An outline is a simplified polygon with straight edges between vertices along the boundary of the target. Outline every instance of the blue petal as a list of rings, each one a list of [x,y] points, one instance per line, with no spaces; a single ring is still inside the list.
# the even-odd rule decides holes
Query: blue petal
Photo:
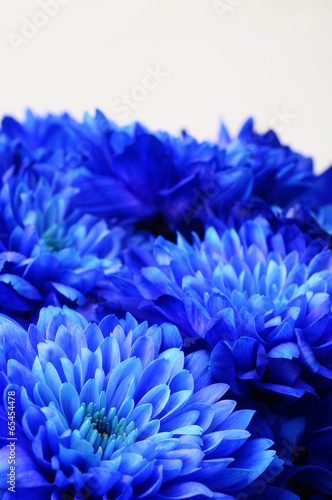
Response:
[[[217,383],[209,386],[195,393],[192,398],[191,404],[196,403],[212,404],[219,400],[225,393],[229,389],[228,385],[221,383]]]
[[[146,466],[146,459],[142,458],[143,457],[137,454],[131,453],[126,452],[128,453],[125,453],[121,454],[121,461],[119,469],[122,473],[122,474],[131,475],[131,476],[137,474],[142,468]]]
[[[84,333],[86,339],[86,343],[89,350],[93,352],[97,349],[104,339],[100,329],[99,328],[96,324],[92,324],[90,323],[85,330]]]
[[[149,403],[153,406],[152,419],[159,415],[162,410],[164,409],[170,398],[170,390],[167,385],[163,384],[153,388],[148,392],[144,395],[138,403],[138,406],[143,405]]]
[[[190,410],[192,411],[187,411],[182,413],[176,417],[175,417],[171,419],[166,422],[162,422],[161,431],[172,431],[177,428],[187,426],[195,423],[197,420],[200,414],[198,410]]]
[[[98,402],[99,396],[99,392],[95,380],[91,379],[89,379],[84,385],[81,391],[80,396],[80,403],[84,402],[87,406],[91,403],[95,404]]]
[[[193,378],[191,374],[188,370],[182,370],[178,372],[172,377],[172,378],[169,384],[172,393],[178,392],[182,390],[186,390],[193,391],[194,389],[194,382]]]
[[[139,429],[147,423],[150,419],[152,415],[153,407],[151,403],[145,403],[147,404],[142,404],[134,408],[129,414],[127,418],[128,423],[132,422],[131,421],[135,422],[135,426]]]
[[[65,326],[60,326],[56,333],[55,342],[57,344],[61,347],[66,354],[69,359],[74,363],[76,359],[77,355],[80,355],[83,348],[87,346],[86,339],[83,330],[77,324],[70,333]]]
[[[117,388],[112,398],[111,406],[116,408],[117,412],[125,400],[133,398],[135,391],[135,387],[136,383],[135,378],[133,374],[129,374],[126,378],[124,378]]]
[[[85,303],[86,299],[84,295],[78,290],[72,287],[62,284],[64,283],[53,282],[55,281],[51,282],[51,283],[56,291],[58,292],[66,298],[73,302],[77,303],[77,305],[81,305]]]
[[[69,383],[65,382],[60,388],[59,395],[60,403],[62,411],[67,420],[69,426],[70,426],[73,418],[80,405],[80,400],[78,395],[75,389]]]
[[[163,351],[176,347],[180,348],[182,345],[182,338],[180,333],[177,327],[173,325],[167,323],[163,323],[161,326],[162,330],[162,339],[161,350]]]
[[[169,360],[164,358],[160,358],[155,360],[146,367],[143,371],[138,381],[135,393],[135,401],[139,400],[151,389],[157,386],[167,383],[169,379],[171,372],[172,366]]]
[[[165,351],[164,351],[159,355],[159,359],[166,359],[171,363],[170,378],[175,374],[176,374],[181,370],[183,369],[184,363],[184,355],[183,351],[177,348],[172,348]]]
[[[239,410],[234,412],[230,415],[219,425],[217,429],[220,430],[244,429],[246,429],[251,421],[256,410]]]
[[[152,420],[146,424],[142,427],[141,428],[138,434],[139,438],[142,440],[148,439],[152,436],[157,434],[160,428],[160,423],[158,419],[154,420]]]
[[[141,361],[143,369],[144,369],[154,360],[155,356],[155,349],[153,341],[150,337],[139,337],[135,342],[130,350],[129,357],[138,357]]]
[[[35,403],[39,406],[43,407],[44,406],[48,406],[51,401],[54,404],[57,409],[60,409],[57,398],[47,384],[43,382],[39,382],[35,385],[34,390],[34,397]]]
[[[237,402],[230,400],[222,400],[224,401],[219,401],[213,405],[214,415],[213,420],[209,429],[211,431],[213,431],[219,427],[231,414],[236,406]]]
[[[50,341],[45,342],[47,343],[41,343],[37,345],[38,351],[38,356],[44,371],[47,363],[51,363],[55,368],[61,378],[63,374],[62,366],[61,362],[61,358],[66,357],[65,352],[58,345]]]
[[[135,488],[135,495],[139,496],[139,498],[151,498],[154,494],[158,492],[163,481],[163,469],[161,465],[157,465],[153,468],[152,472],[145,481]]]
[[[210,355],[208,351],[202,351],[197,351],[186,356],[185,361],[185,368],[191,372],[193,376],[195,383],[195,387],[196,391],[198,391],[210,384],[212,380],[212,376],[211,372],[208,368],[210,363]]]
[[[45,381],[48,386],[52,391],[56,398],[58,399],[59,393],[60,388],[62,383],[60,378],[58,372],[54,366],[54,365],[49,362],[46,366],[44,371],[44,375]]]
[[[22,425],[26,434],[31,441],[33,441],[38,432],[40,426],[45,425],[46,420],[45,416],[41,410],[37,407],[32,407],[27,409],[23,416],[22,421]]]
[[[234,392],[238,392],[238,384],[236,378],[236,369],[234,360],[232,354],[231,349],[221,340],[214,348],[211,354],[211,362],[210,369],[212,374],[217,381],[223,381],[228,384]]]
[[[137,358],[130,358],[124,361],[114,368],[109,379],[106,390],[106,409],[108,412],[112,405],[112,398],[118,386],[126,377],[129,372],[134,375],[136,381],[141,373],[142,366],[140,360]]]
[[[167,422],[171,418],[175,417],[184,407],[192,397],[192,390],[184,390],[176,393],[171,394],[168,400],[159,417],[162,423]]]
[[[157,465],[161,465],[163,468],[163,474],[164,482],[170,481],[179,475],[180,472],[182,468],[182,460],[178,459],[158,459],[156,463]]]
[[[115,367],[119,365],[121,360],[119,346],[117,340],[113,337],[106,337],[101,343],[99,347],[102,355],[102,365],[105,375],[113,371]]]
[[[295,343],[289,342],[285,343],[283,343],[272,348],[268,353],[268,357],[275,358],[282,358],[289,359],[298,358],[300,353],[298,347]]]
[[[40,282],[41,276],[43,276],[43,280],[55,275],[58,268],[59,264],[55,256],[48,254],[42,254],[33,261],[28,267],[24,274],[24,278],[33,284],[37,286]]]
[[[200,403],[196,403],[194,404],[189,404],[186,408],[186,412],[193,411],[198,411],[199,414],[196,422],[195,423],[202,428],[204,433],[208,428],[209,428],[213,420],[214,416],[215,413],[214,408],[218,403],[217,402],[214,406],[206,404]]]
[[[225,469],[230,463],[234,462],[234,458],[219,458],[221,459],[204,460],[200,465],[200,469],[197,471],[191,474],[191,479],[205,483],[207,479],[218,474],[220,470]]]
[[[184,476],[191,473],[197,469],[204,458],[204,454],[201,450],[193,449],[189,452],[186,450],[177,449],[175,450],[169,451],[158,456],[158,458],[163,459],[180,459],[183,465],[179,476]]]
[[[332,496],[332,473],[328,470],[323,468],[323,467],[307,465],[308,466],[302,466],[299,471],[293,471],[295,472],[294,476],[295,480],[299,481],[304,484],[311,486],[325,495]]]
[[[215,432],[210,435],[205,434],[203,437],[203,441],[209,437],[212,439],[213,446],[211,449],[207,448],[207,452],[210,458],[217,458],[232,457],[234,453],[243,446],[245,442],[249,439],[250,435],[249,431],[241,430],[227,430]],[[214,435],[220,433],[220,440],[218,446],[214,446],[215,442]],[[207,441],[207,445],[210,445],[210,441],[211,440]]]
[[[0,281],[7,284],[10,284],[17,293],[22,296],[28,299],[38,301],[42,300],[43,298],[37,288],[36,288],[27,281],[19,276],[15,275],[7,274],[2,274],[0,277]]]

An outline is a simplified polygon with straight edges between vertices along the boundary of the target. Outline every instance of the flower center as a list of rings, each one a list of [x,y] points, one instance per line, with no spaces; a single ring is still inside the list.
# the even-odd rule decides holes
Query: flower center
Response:
[[[111,408],[106,416],[106,408],[99,410],[98,405],[91,403],[85,408],[85,403],[82,403],[81,407],[85,414],[83,421],[79,429],[82,438],[89,442],[93,447],[95,452],[100,453],[103,459],[109,459],[114,451],[118,450],[122,446],[128,446],[134,443],[137,438],[137,430],[133,421],[127,425],[126,417],[119,420],[116,414],[116,408]]]

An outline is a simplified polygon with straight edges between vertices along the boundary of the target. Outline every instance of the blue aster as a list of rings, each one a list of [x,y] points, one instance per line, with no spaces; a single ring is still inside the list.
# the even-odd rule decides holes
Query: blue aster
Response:
[[[295,218],[290,215],[275,217],[275,225],[260,217],[245,221],[239,230],[230,227],[219,235],[213,227],[208,229],[202,242],[195,234],[192,246],[179,233],[176,245],[160,237],[156,238],[151,251],[137,247],[130,248],[126,255],[126,267],[109,280],[109,288],[105,295],[109,300],[108,305],[100,306],[100,310],[120,311],[123,306],[138,316],[144,315],[154,321],[170,321],[178,326],[187,346],[206,349],[211,354],[206,357],[206,375],[229,384],[235,393],[241,394],[247,390],[247,385],[285,396],[300,397],[306,393],[315,393],[315,389],[332,388],[332,346],[331,329],[332,255],[328,240],[319,233],[302,231]]]
[[[22,498],[82,498],[87,495],[95,499],[120,498],[222,498],[231,500],[256,480],[275,460],[280,470],[282,461],[274,457],[275,452],[269,449],[274,442],[266,438],[251,439],[247,428],[253,415],[251,410],[234,411],[236,402],[221,398],[229,387],[223,383],[207,385],[198,374],[191,371],[191,361],[186,359],[181,348],[182,341],[178,328],[166,323],[149,327],[146,321],[140,324],[129,314],[122,321],[111,315],[104,318],[99,325],[89,323],[79,314],[65,307],[61,310],[51,306],[42,310],[37,325],[30,324],[28,332],[4,315],[0,317],[1,351],[1,385],[3,396],[0,420],[4,447],[0,450],[1,488],[6,490],[7,446],[7,424],[8,396],[15,392],[17,453],[16,490]]]

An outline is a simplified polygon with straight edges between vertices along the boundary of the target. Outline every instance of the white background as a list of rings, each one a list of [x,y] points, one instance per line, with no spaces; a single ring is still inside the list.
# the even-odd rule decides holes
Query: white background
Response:
[[[220,120],[224,121],[234,136],[247,116],[254,116],[258,131],[266,131],[272,124],[283,142],[303,153],[314,157],[316,171],[322,171],[332,163],[331,125],[332,107],[331,89],[332,77],[332,0],[219,0],[219,9],[213,0],[48,0],[56,3],[53,15],[41,14],[40,0],[0,0],[0,115],[11,114],[21,119],[27,107],[40,114],[68,111],[81,120],[84,111],[93,112],[97,106],[109,117],[121,124],[139,119],[152,129],[165,129],[175,134],[184,128],[200,139],[216,139]],[[119,111],[119,104],[125,94],[131,95],[132,108]],[[147,76],[157,65],[163,75],[157,83]],[[30,39],[26,37],[27,20],[43,27],[30,28]],[[142,90],[142,82],[148,83],[150,90]]]

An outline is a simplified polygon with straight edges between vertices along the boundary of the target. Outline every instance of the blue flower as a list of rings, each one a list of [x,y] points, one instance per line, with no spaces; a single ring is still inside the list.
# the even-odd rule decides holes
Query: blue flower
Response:
[[[258,495],[262,498],[311,499],[319,498],[323,499],[332,497],[332,476],[331,455],[330,451],[332,443],[331,428],[331,393],[321,399],[311,396],[304,397],[292,404],[278,405],[278,414],[271,413],[263,399],[255,402],[257,411],[250,425],[249,429],[253,436],[258,437],[263,435],[275,441],[274,447],[278,455],[284,462],[282,470],[277,471],[277,466],[272,467],[277,474],[272,475],[269,467],[264,474],[264,479],[268,482],[264,484],[261,478],[248,487],[246,500],[254,498]],[[258,482],[260,482],[260,489],[253,492]]]
[[[312,430],[308,437],[307,448],[307,464],[310,464],[318,469],[321,468],[331,471],[329,482],[332,496],[332,455],[331,451],[332,447],[332,392],[328,392],[316,406],[316,410],[311,418],[313,421],[311,424]]]
[[[129,226],[120,228],[113,220],[106,221],[80,211],[71,205],[75,191],[71,183],[80,170],[55,168],[41,152],[38,160],[25,152],[20,159],[18,173],[14,164],[11,168],[6,164],[7,169],[2,177],[2,186],[0,190],[0,295],[1,311],[23,321],[34,316],[42,305],[52,304],[56,305],[67,304],[74,307],[81,306],[97,295],[96,287],[103,278],[121,266],[119,255],[124,236],[131,233]]]
[[[151,132],[138,123],[122,128],[110,122],[98,110],[95,117],[85,116],[83,123],[78,123],[66,114],[58,117],[50,115],[44,119],[36,118],[30,112],[23,126],[8,116],[4,119],[0,136],[0,167],[4,170],[15,167],[16,173],[42,161],[64,172],[71,170],[76,172],[72,185],[78,189],[71,203],[83,212],[104,219],[131,220],[157,234],[170,235],[179,229],[184,233],[195,230],[202,234],[207,226],[213,224],[219,225],[225,221],[229,208],[237,201],[243,201],[257,197],[274,205],[288,206],[309,189],[314,180],[311,160],[300,155],[281,145],[276,136],[271,132],[262,136],[254,132],[252,119],[246,123],[237,138],[231,140],[224,128],[220,144],[204,142],[200,143],[185,132],[178,139],[164,132]]]
[[[307,210],[310,210],[312,216],[325,231],[330,235],[332,235],[332,226],[331,222],[332,208],[332,197],[330,188],[332,181],[332,167],[327,168],[321,175],[315,176],[312,188],[306,193],[301,196],[301,204],[307,207]]]
[[[320,225],[328,234],[332,236],[332,203],[330,204],[324,205],[319,209],[317,214],[316,215],[317,220]]]
[[[79,306],[86,303],[87,297],[101,279],[121,266],[121,262],[118,257],[125,231],[93,216],[70,211],[70,191],[63,190],[54,193],[51,186],[46,179],[41,178],[33,189],[20,179],[14,177],[4,185],[0,193],[0,224],[2,235],[0,242],[0,295],[2,306],[2,312],[15,313],[28,318],[31,313],[44,304],[69,304]]]
[[[14,169],[16,173],[33,168],[38,168],[38,164],[43,164],[44,168],[52,166],[63,171],[70,169],[81,169],[85,167],[94,168],[98,164],[99,171],[107,161],[104,154],[102,140],[100,143],[100,136],[96,137],[88,118],[81,124],[77,122],[67,114],[56,116],[50,114],[44,118],[40,118],[34,115],[29,111],[26,116],[26,121],[22,124],[9,116],[3,118],[0,134],[0,164],[2,172],[8,169]],[[104,131],[112,126],[108,124]],[[99,122],[99,127],[103,125]]]
[[[238,137],[240,143],[244,145],[250,156],[251,160],[250,164],[254,175],[253,195],[265,200],[269,204],[284,207],[294,203],[313,187],[316,179],[313,174],[313,163],[311,158],[303,156],[293,151],[287,146],[283,146],[280,142],[276,134],[271,130],[262,135],[255,132],[253,120],[249,119],[244,125],[241,130]]]
[[[322,173],[314,178],[314,182],[311,189],[307,193],[302,196],[302,202],[306,204],[309,209],[317,213],[321,207],[332,203],[331,191],[329,187],[332,181],[332,165]]]
[[[1,488],[5,489],[8,451],[6,437],[8,398],[15,393],[16,417],[16,457],[17,461],[16,486],[21,498],[72,498],[155,498],[219,498],[232,499],[260,476],[275,459],[280,469],[282,463],[269,448],[274,443],[267,439],[251,439],[247,427],[253,415],[251,410],[234,411],[235,401],[220,399],[228,388],[225,384],[206,385],[193,366],[193,360],[186,359],[181,348],[182,340],[177,328],[169,324],[149,327],[147,322],[139,324],[129,314],[124,321],[112,316],[105,317],[99,325],[88,323],[83,317],[67,308],[42,308],[37,326],[31,324],[27,331],[5,316],[0,317],[1,352],[1,384],[4,404],[1,408],[1,436],[5,444],[0,451]]]
[[[227,229],[219,236],[214,228],[209,228],[202,242],[196,235],[192,246],[179,235],[176,245],[160,237],[156,238],[151,252],[138,247],[130,248],[125,256],[126,268],[109,279],[109,288],[105,295],[109,300],[108,305],[100,305],[100,311],[120,311],[122,306],[138,316],[148,317],[153,321],[170,321],[177,325],[187,345],[208,350],[212,355],[206,358],[205,368],[218,380],[229,384],[233,392],[241,394],[247,390],[248,385],[285,396],[300,397],[306,392],[315,393],[315,389],[332,388],[332,349],[331,330],[332,256],[328,240],[321,236],[302,231],[294,219],[281,216],[275,218],[274,225],[261,217],[246,221],[238,231],[234,228]]]
[[[100,214],[101,209],[113,216],[118,213],[118,207],[107,197],[107,192],[114,187],[114,182],[120,183],[122,192],[127,200],[127,207],[133,206],[133,201],[129,195],[135,197],[137,204],[134,208],[133,218],[139,222],[144,223],[157,234],[167,235],[177,229],[185,233],[194,229],[198,231],[210,224],[220,225],[224,222],[230,207],[237,201],[258,198],[275,205],[288,206],[293,203],[311,187],[314,181],[311,159],[294,152],[290,148],[282,146],[274,133],[270,132],[262,136],[254,132],[252,120],[248,120],[237,138],[231,140],[223,127],[220,144],[200,143],[184,132],[182,138],[174,138],[163,132],[152,133],[139,124],[112,130],[110,137],[112,159],[108,173],[103,170],[99,176],[96,171],[86,179],[82,177],[76,182],[84,196],[76,195],[77,204],[85,210]],[[106,199],[102,207],[98,206],[94,201],[98,192]],[[103,120],[98,113],[94,122],[98,131],[98,120]]]

